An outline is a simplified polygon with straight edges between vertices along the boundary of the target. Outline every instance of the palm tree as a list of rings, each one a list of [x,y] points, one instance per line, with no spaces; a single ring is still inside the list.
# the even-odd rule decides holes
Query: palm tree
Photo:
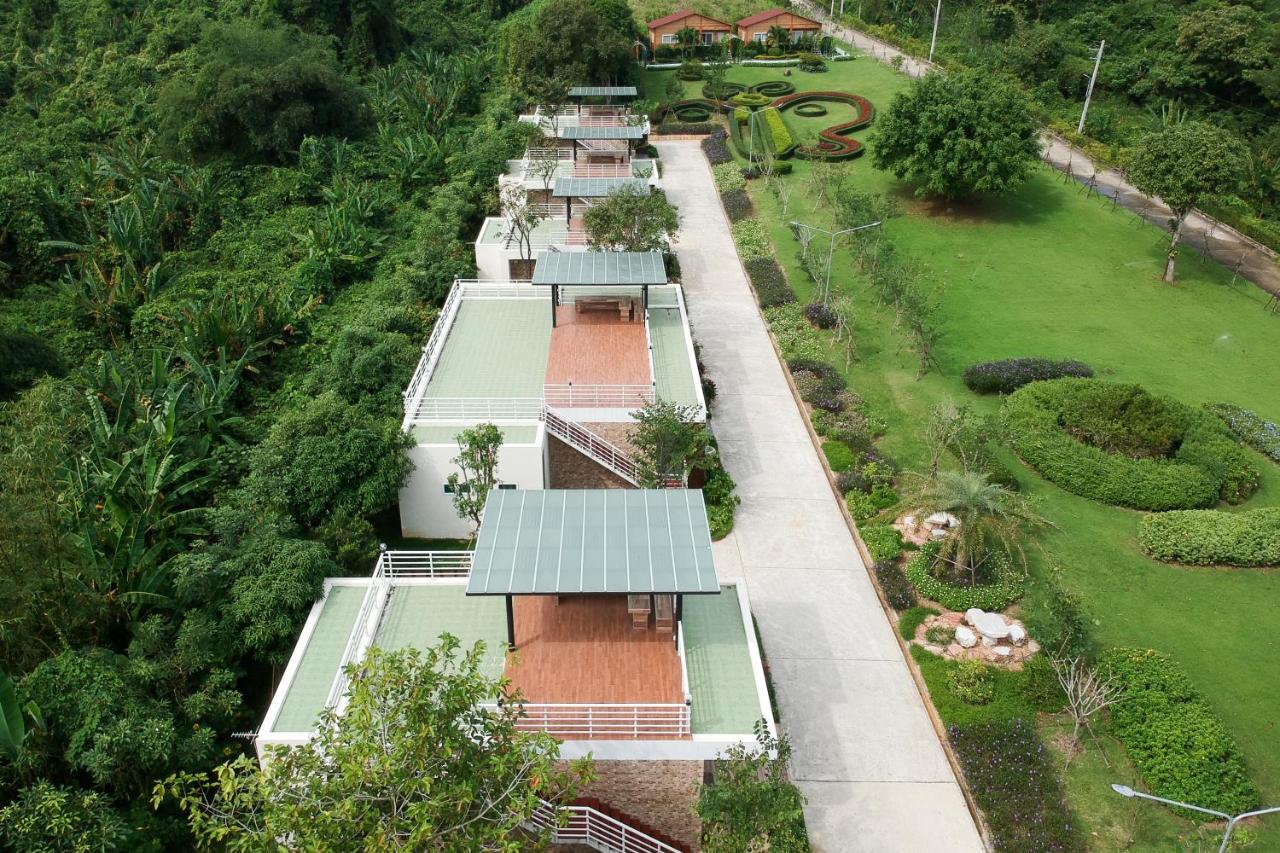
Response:
[[[785,51],[790,43],[790,33],[786,28],[779,25],[770,26],[767,36],[767,41],[770,46],[773,46]]]
[[[943,470],[932,477],[916,476],[916,482],[905,502],[911,512],[919,517],[942,511],[954,515],[960,523],[940,542],[934,569],[944,568],[948,575],[973,585],[979,584],[979,576],[990,557],[996,553],[1017,554],[1025,567],[1025,556],[1021,544],[1021,534],[1028,528],[1048,525],[1048,521],[1034,512],[1026,498],[1002,485],[990,482],[983,472]]]

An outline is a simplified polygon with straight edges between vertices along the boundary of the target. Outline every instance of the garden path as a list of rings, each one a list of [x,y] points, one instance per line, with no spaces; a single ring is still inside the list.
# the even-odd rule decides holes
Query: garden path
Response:
[[[733,532],[714,547],[721,576],[746,579],[777,693],[782,726],[794,746],[791,774],[808,801],[804,811],[815,851],[981,851],[983,847],[961,791],[806,430],[739,260],[705,159],[696,141],[658,142],[667,196],[680,209],[682,239],[676,242],[693,330],[710,374],[719,386],[711,424],[742,499]]]
[[[1280,266],[1277,262],[1277,253],[1229,226],[1199,211],[1193,211],[1184,223],[1183,241],[1198,249],[1268,293],[1280,298]],[[1041,130],[1042,160],[1053,168],[1070,175],[1084,186],[1092,185],[1095,191],[1168,232],[1172,214],[1168,207],[1157,198],[1144,194],[1126,180],[1118,170],[1096,165],[1084,152],[1056,134]],[[886,43],[858,30],[832,23],[823,10],[807,0],[797,0],[797,5],[818,20],[825,21],[829,32],[885,64],[893,65],[896,57],[901,57],[900,70],[913,78],[940,68],[924,59],[913,57]]]

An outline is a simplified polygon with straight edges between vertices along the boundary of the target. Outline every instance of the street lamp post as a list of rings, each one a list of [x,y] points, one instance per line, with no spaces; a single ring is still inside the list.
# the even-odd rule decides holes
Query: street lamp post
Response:
[[[928,61],[932,63],[936,45],[936,41],[940,17],[941,0],[937,0],[935,11],[930,48],[928,57]]]
[[[878,220],[875,222],[834,232],[821,228],[796,221],[788,222],[793,229],[806,229],[810,231],[822,233],[829,236],[829,247],[825,275],[825,280],[822,292],[822,303],[826,305],[829,298],[830,281],[834,247],[835,241],[839,236],[881,226],[882,221]],[[803,240],[804,245],[802,257],[807,256],[808,242]]]
[[[1094,67],[1087,88],[1086,97],[1077,129],[1077,134],[1082,134],[1083,132],[1092,94],[1096,81],[1105,44],[1105,40],[1101,40],[1096,54]]]
[[[1227,850],[1230,838],[1237,824],[1244,819],[1274,813],[1280,813],[1280,806],[1251,811],[1232,816],[1219,811],[1168,799],[1137,791],[1127,786],[1112,783],[1111,789],[1125,798],[1139,798],[1215,816],[1227,820],[1227,825],[1219,849],[1219,853],[1223,853]]]

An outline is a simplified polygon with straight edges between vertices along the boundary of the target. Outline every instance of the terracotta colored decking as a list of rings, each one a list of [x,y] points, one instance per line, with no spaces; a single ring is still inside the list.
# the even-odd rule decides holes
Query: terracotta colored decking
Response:
[[[621,321],[617,311],[592,310],[579,312],[573,303],[557,307],[557,327],[552,330],[545,380],[548,384],[602,385],[649,385],[652,381],[649,365],[644,323],[642,316],[630,322]]]
[[[632,629],[625,596],[594,596],[566,597],[558,604],[555,596],[517,596],[513,602],[517,652],[508,656],[506,674],[529,702],[544,703],[638,703],[683,702],[679,661],[672,635]]]

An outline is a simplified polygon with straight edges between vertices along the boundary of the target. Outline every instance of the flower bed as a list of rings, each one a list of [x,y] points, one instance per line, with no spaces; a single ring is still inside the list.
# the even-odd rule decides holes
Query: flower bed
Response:
[[[963,611],[973,607],[989,611],[999,611],[1022,595],[1026,579],[1014,570],[1005,556],[1001,554],[993,554],[989,559],[996,562],[993,573],[996,578],[994,583],[971,586],[954,585],[936,578],[928,571],[933,566],[938,549],[937,543],[928,543],[907,564],[906,575],[921,595],[939,603],[950,610]]]
[[[1188,510],[1149,514],[1140,521],[1138,537],[1143,550],[1155,559],[1167,562],[1195,565],[1280,566],[1280,507],[1267,507],[1247,512],[1231,513],[1212,510]]]
[[[1093,376],[1093,370],[1082,362],[1070,360],[1056,361],[1040,358],[1014,358],[975,364],[965,370],[962,379],[968,388],[978,394],[1009,394],[1034,381],[1041,381],[1065,377],[1088,378]]]
[[[1148,649],[1114,649],[1103,654],[1098,668],[1105,676],[1114,678],[1124,687],[1124,700],[1110,707],[1112,733],[1118,738],[1149,789],[1155,795],[1237,815],[1257,805],[1259,793],[1249,778],[1238,746],[1180,667],[1172,659]],[[1208,819],[1204,814],[1182,811],[1183,816],[1200,821]]]
[[[1048,479],[1068,491],[1104,503],[1152,511],[1204,508],[1213,505],[1218,499],[1241,500],[1255,489],[1259,478],[1243,448],[1216,417],[1171,400],[1150,395],[1138,388],[1094,379],[1058,379],[1028,384],[1008,397],[1000,414],[1011,445],[1021,458]],[[1093,419],[1094,429],[1159,428],[1164,432],[1160,440],[1177,449],[1168,457],[1151,453],[1137,458],[1077,439],[1064,428],[1064,416],[1078,410]],[[1140,423],[1126,424],[1122,416],[1129,411],[1142,413],[1144,396],[1147,410],[1159,406],[1164,423],[1156,424],[1149,411]],[[1118,419],[1108,422],[1099,411],[1111,396],[1123,404]],[[1172,433],[1166,432],[1170,423],[1176,430]]]
[[[768,137],[771,148],[776,157],[788,157],[796,147],[788,129],[779,111],[771,106],[761,110],[760,114],[764,120],[765,135]]]
[[[796,299],[794,292],[790,287],[784,272],[773,257],[757,257],[744,260],[744,266],[761,307],[766,309],[794,303]]]
[[[1280,464],[1280,426],[1274,422],[1265,420],[1253,412],[1233,404],[1225,403],[1207,404],[1205,408],[1223,420],[1234,435],[1244,443]]]
[[[860,156],[864,149],[860,142],[847,135],[870,124],[874,116],[874,111],[870,102],[860,96],[849,93],[829,91],[795,93],[776,99],[770,106],[779,110],[805,103],[827,101],[850,104],[858,112],[853,120],[831,126],[820,131],[818,147],[801,147],[795,150],[799,156],[811,159],[840,160]]]

